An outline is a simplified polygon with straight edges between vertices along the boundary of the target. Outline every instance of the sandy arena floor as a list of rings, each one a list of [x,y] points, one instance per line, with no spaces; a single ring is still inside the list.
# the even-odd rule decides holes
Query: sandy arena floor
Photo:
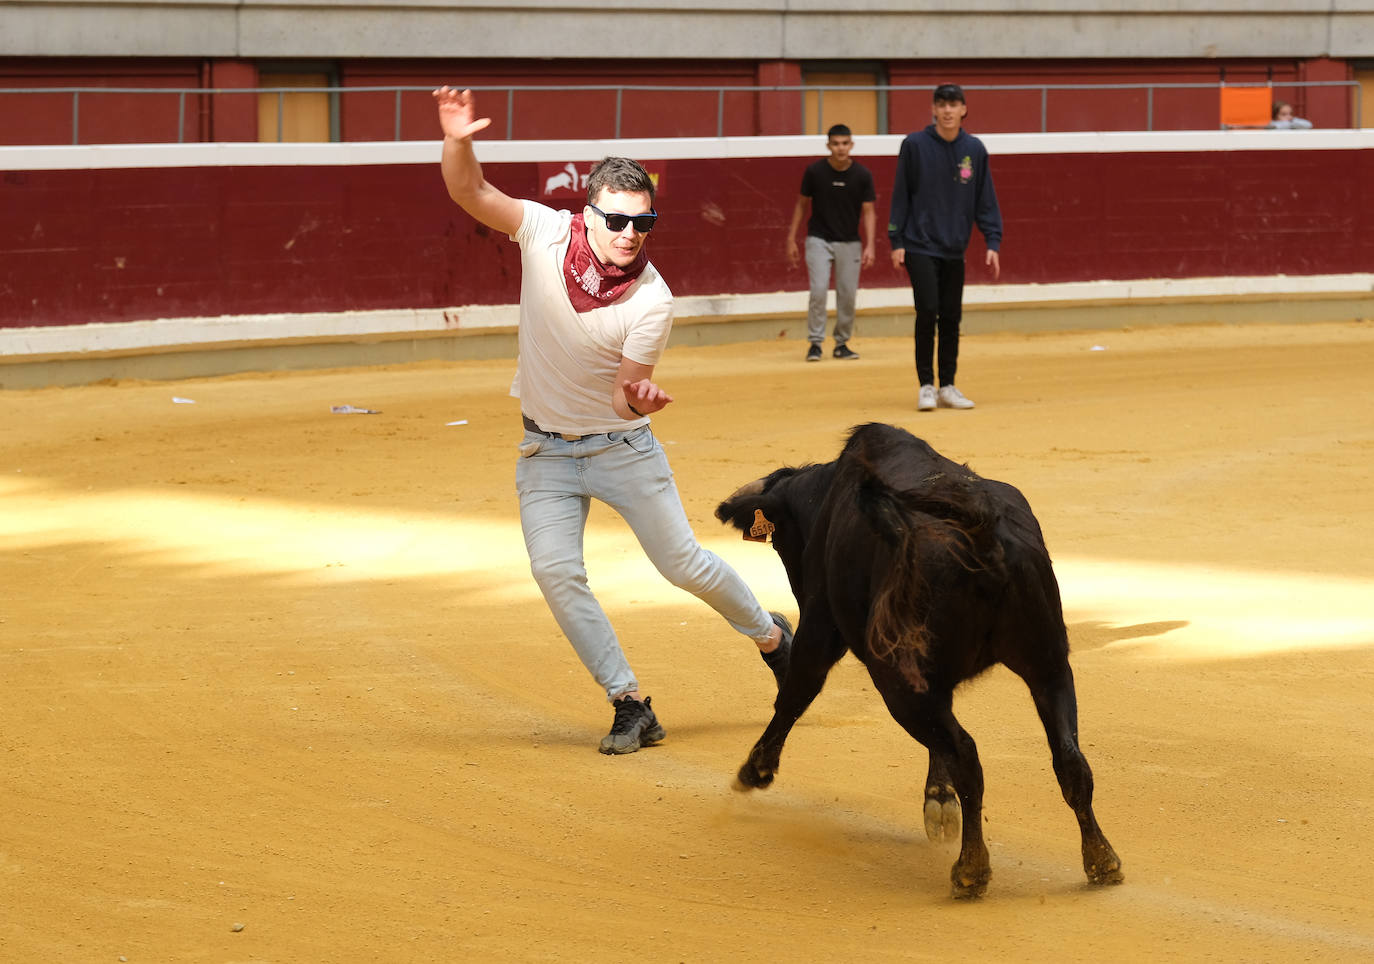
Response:
[[[772,549],[743,543],[711,518],[714,505],[738,485],[779,465],[832,459],[853,423],[897,422],[984,474],[1018,484],[1036,508],[1055,559],[1075,653],[1083,743],[1097,777],[1096,814],[1124,862],[1124,886],[1089,889],[1081,872],[1076,825],[1055,784],[1045,740],[1024,686],[1000,668],[961,691],[955,707],[982,751],[993,879],[985,900],[955,903],[947,894],[955,847],[926,841],[919,804],[927,756],[890,720],[856,661],[845,659],[791,738],[775,788],[742,796],[729,783],[770,714],[772,680],[751,647],[698,601],[663,584],[614,515],[594,508],[588,538],[590,574],[669,733],[662,746],[619,759],[594,750],[612,715],[538,598],[525,561],[512,488],[518,420],[507,361],[98,386],[0,394],[0,673],[0,959],[11,961],[1078,961],[1374,961],[1374,549],[1374,327],[1367,323],[966,336],[959,382],[978,409],[917,414],[908,339],[856,339],[862,362],[804,365],[798,342],[673,349],[658,374],[677,402],[655,419],[699,537],[742,570],[769,606],[797,612]],[[381,409],[376,415],[331,415],[334,403]]]

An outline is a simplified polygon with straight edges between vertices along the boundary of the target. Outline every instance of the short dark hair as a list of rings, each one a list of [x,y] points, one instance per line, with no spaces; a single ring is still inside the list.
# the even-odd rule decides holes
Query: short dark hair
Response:
[[[827,135],[827,140],[839,137],[852,137],[852,131],[847,125],[841,124],[836,124],[829,128]]]
[[[963,89],[958,84],[948,83],[944,83],[935,88],[933,94],[933,102],[956,102],[967,103]]]
[[[1271,119],[1277,120],[1280,111],[1285,107],[1291,106],[1289,103],[1281,100],[1275,100],[1272,106],[1271,115]]]
[[[595,204],[602,190],[607,189],[613,192],[636,193],[648,193],[652,206],[655,195],[655,186],[653,180],[643,166],[631,158],[610,156],[597,163],[588,176],[587,187],[587,204]]]

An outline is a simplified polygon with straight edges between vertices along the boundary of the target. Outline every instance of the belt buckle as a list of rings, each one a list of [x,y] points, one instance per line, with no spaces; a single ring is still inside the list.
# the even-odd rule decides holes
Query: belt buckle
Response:
[[[581,440],[584,436],[565,433],[557,433],[562,440],[570,442],[575,442]]]

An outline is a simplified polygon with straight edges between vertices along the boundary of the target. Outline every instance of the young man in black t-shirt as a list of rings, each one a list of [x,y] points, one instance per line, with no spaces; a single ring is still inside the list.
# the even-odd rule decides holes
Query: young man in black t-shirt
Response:
[[[828,132],[827,146],[831,155],[811,164],[805,170],[786,241],[786,255],[793,268],[800,262],[796,239],[797,231],[809,201],[811,210],[805,242],[805,259],[809,275],[808,338],[810,345],[806,358],[808,362],[821,361],[825,331],[827,294],[833,269],[837,314],[833,335],[835,346],[832,354],[836,359],[855,360],[860,356],[847,346],[853,330],[860,267],[871,267],[875,259],[875,194],[871,172],[849,156],[853,146],[851,131],[846,125],[834,125]],[[863,226],[864,242],[859,239],[860,220]]]

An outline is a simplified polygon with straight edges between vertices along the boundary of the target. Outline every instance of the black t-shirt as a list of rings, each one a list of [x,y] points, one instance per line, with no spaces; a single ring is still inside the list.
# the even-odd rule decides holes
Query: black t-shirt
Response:
[[[876,201],[872,176],[867,168],[854,161],[844,171],[836,171],[824,157],[808,166],[803,175],[800,194],[811,199],[811,214],[807,226],[807,234],[832,242],[851,242],[860,240],[859,225],[863,203]]]

